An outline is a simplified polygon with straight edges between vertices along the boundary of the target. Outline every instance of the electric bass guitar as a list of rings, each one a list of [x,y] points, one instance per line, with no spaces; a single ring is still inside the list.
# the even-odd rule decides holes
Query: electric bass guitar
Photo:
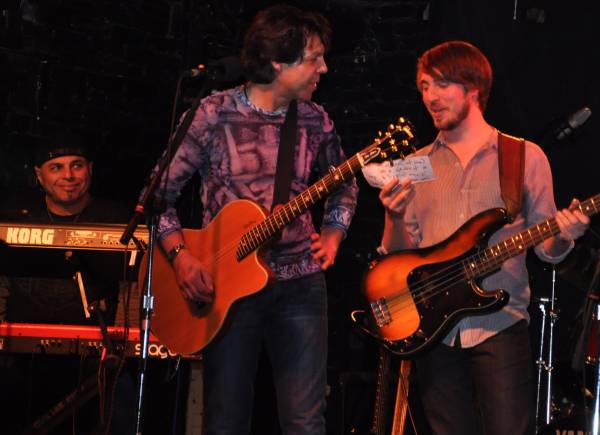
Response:
[[[363,289],[370,308],[371,334],[377,336],[393,352],[404,358],[411,358],[427,350],[443,337],[462,318],[468,315],[476,315],[498,310],[508,302],[509,294],[503,290],[485,291],[480,286],[480,281],[498,270],[505,261],[559,233],[559,228],[554,218],[550,218],[519,233],[493,246],[488,246],[489,237],[509,220],[505,209],[497,208],[485,211],[473,217],[445,241],[424,249],[400,251],[387,255],[372,263],[363,280]],[[582,202],[574,208],[589,216],[596,214],[600,209],[600,194]]]
[[[152,291],[155,299],[151,328],[153,334],[173,352],[187,354],[201,350],[214,338],[224,323],[231,307],[237,300],[255,293],[268,286],[273,279],[273,274],[261,257],[261,250],[286,226],[320,200],[349,180],[366,164],[378,158],[390,158],[394,153],[401,157],[414,151],[414,136],[411,123],[401,117],[396,124],[392,124],[370,145],[337,167],[331,167],[329,173],[286,204],[278,207],[269,215],[262,206],[252,201],[244,199],[233,201],[222,208],[209,225],[200,230],[183,229],[183,237],[190,252],[201,261],[211,275],[214,286],[214,300],[207,304],[201,304],[185,299],[178,286],[175,274],[162,250],[156,249],[153,256]],[[140,268],[140,282],[144,282],[147,260],[145,255]]]

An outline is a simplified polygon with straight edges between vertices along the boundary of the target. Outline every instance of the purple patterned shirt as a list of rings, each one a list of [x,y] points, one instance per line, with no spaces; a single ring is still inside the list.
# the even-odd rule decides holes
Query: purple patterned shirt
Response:
[[[202,226],[206,226],[227,203],[241,198],[253,200],[267,209],[271,208],[273,198],[274,180],[281,126],[285,117],[285,111],[267,112],[254,106],[246,99],[242,86],[216,93],[204,99],[197,110],[193,121],[167,172],[169,180],[164,191],[168,209],[160,217],[158,232],[160,238],[181,228],[174,204],[181,190],[195,172],[201,175],[201,202],[203,206]],[[298,101],[298,141],[296,147],[290,197],[295,197],[310,185],[313,168],[321,162],[336,166],[346,160],[332,122],[322,107],[313,102]],[[266,250],[265,259],[279,280],[294,279],[317,271],[321,268],[310,253],[310,234],[315,231],[310,212],[305,212],[284,229],[280,240]],[[325,202],[322,226],[335,227],[346,232],[354,213],[358,189],[354,179],[330,195]],[[324,174],[327,168],[318,167],[320,175]],[[317,157],[320,149],[322,157]]]

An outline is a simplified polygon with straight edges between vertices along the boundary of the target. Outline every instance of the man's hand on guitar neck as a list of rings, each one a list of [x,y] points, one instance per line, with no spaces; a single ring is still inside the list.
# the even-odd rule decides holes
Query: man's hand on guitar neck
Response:
[[[313,256],[320,264],[322,270],[325,270],[334,264],[335,259],[340,244],[343,239],[344,235],[340,229],[334,228],[324,228],[321,234],[315,233],[311,234],[311,251]]]
[[[557,211],[555,219],[560,231],[558,235],[545,241],[544,246],[544,251],[548,254],[554,256],[558,256],[566,251],[573,242],[585,233],[590,223],[590,218],[574,207],[579,206],[579,201],[573,198],[569,208]]]

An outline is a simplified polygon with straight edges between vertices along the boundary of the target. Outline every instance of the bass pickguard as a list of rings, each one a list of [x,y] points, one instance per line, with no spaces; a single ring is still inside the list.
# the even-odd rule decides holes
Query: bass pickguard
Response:
[[[365,276],[363,285],[373,318],[378,328],[377,334],[393,352],[405,357],[413,356],[425,350],[438,341],[465,315],[477,315],[500,309],[508,300],[508,294],[501,290],[486,292],[479,287],[479,281],[501,267],[501,262],[489,261],[498,259],[494,252],[487,252],[488,237],[506,222],[506,212],[501,209],[490,209],[472,218],[446,240],[430,247],[412,250],[397,251],[374,261]],[[482,264],[494,266],[482,268]]]
[[[404,339],[394,343],[394,351],[408,356],[424,350],[440,339],[462,318],[467,315],[482,315],[497,310],[507,303],[509,295],[502,290],[487,292],[480,288],[477,280],[469,280],[460,271],[460,258],[473,254],[473,250],[463,256],[448,262],[425,265],[416,268],[407,276],[407,282],[420,319],[419,327],[417,331]],[[447,270],[457,270],[456,274],[448,274]],[[440,283],[440,274],[445,276]]]

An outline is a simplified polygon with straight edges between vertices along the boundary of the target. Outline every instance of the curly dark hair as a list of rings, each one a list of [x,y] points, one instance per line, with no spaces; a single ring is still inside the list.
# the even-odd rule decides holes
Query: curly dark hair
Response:
[[[309,36],[317,35],[328,50],[331,40],[331,28],[327,19],[319,13],[303,11],[290,5],[279,4],[260,11],[254,19],[245,36],[241,56],[241,62],[246,78],[254,83],[267,84],[271,83],[275,77],[275,71],[271,62],[293,63],[301,59]]]

